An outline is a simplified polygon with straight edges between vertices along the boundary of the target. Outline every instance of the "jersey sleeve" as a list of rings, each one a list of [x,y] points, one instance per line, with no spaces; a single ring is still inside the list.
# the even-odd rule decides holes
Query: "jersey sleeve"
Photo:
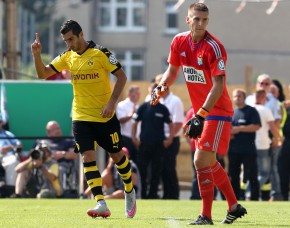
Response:
[[[56,57],[55,58],[50,64],[50,66],[53,70],[57,72],[61,72],[63,70],[70,70],[69,63],[68,65],[69,61],[67,60],[66,53],[67,52],[65,52],[61,54]]]
[[[178,38],[179,37],[175,36],[172,42],[170,47],[170,51],[168,59],[168,63],[175,66],[180,66],[181,64],[178,53],[177,49],[178,50],[177,46],[178,42]]]
[[[114,74],[114,72],[123,67],[121,65],[120,63],[109,49],[106,48],[102,48],[101,50],[102,54],[103,52],[104,58],[102,58],[102,64],[104,67],[106,69],[113,74]]]
[[[227,56],[225,48],[220,44],[216,42],[213,42],[212,41],[210,50],[208,52],[208,58],[209,66],[211,73],[212,76],[226,75],[226,64]]]

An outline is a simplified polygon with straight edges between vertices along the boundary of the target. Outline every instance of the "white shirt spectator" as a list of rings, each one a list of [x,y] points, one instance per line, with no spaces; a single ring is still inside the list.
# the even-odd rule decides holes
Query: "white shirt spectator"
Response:
[[[271,140],[269,136],[269,132],[270,128],[269,126],[269,122],[273,121],[274,123],[274,118],[272,113],[270,109],[264,106],[265,105],[256,104],[254,107],[256,108],[260,116],[261,122],[261,127],[260,129],[256,131],[256,136],[255,143],[258,150],[265,150],[270,148]]]
[[[124,117],[128,116],[128,113],[131,113],[134,108],[135,104],[128,98],[127,98],[124,100],[119,102],[116,109],[116,114],[118,119],[124,118]],[[130,120],[126,122],[121,124],[121,134],[127,137],[131,138],[132,136],[132,126],[135,120],[131,119]],[[136,106],[136,110],[138,107],[139,106]]]
[[[275,120],[279,119],[280,121],[282,117],[280,111],[281,110],[278,99],[274,97],[271,93],[267,93],[267,99],[265,103],[265,107],[269,108],[271,111],[273,115]],[[254,107],[256,102],[255,95],[256,94],[252,94],[248,96],[245,101],[246,103],[246,104],[250,105]]]
[[[184,107],[183,103],[179,97],[170,92],[170,94],[164,99],[162,96],[160,99],[160,103],[164,104],[168,109],[170,113],[173,125],[175,123],[183,123],[184,119]],[[169,137],[169,127],[166,123],[165,128],[165,133],[166,137]],[[176,133],[175,137],[179,137],[182,132],[182,128],[181,128],[178,133]]]

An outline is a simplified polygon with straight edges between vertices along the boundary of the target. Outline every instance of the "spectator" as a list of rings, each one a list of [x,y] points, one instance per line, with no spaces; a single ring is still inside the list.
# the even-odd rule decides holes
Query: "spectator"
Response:
[[[142,191],[141,196],[144,199],[155,199],[159,198],[157,191],[161,176],[163,165],[165,149],[172,143],[173,137],[172,131],[170,130],[170,136],[167,138],[165,137],[164,126],[166,123],[170,125],[171,130],[172,125],[169,112],[167,108],[163,105],[159,103],[155,106],[151,106],[149,102],[143,102],[137,110],[133,117],[135,121],[132,128],[132,138],[133,142],[138,149],[139,153],[137,164],[140,171],[142,187]],[[147,193],[147,173],[149,165],[151,165],[151,177],[149,193]],[[141,122],[140,139],[136,137],[137,126],[140,121]],[[155,88],[157,84],[152,84],[153,88]]]
[[[229,161],[229,174],[233,188],[237,198],[244,199],[245,197],[241,195],[240,188],[240,183],[241,165],[243,165],[244,179],[244,184],[248,179],[250,183],[251,195],[251,200],[259,200],[259,188],[257,168],[257,153],[255,143],[255,132],[261,127],[261,123],[260,119],[259,114],[256,109],[250,106],[245,104],[246,94],[244,90],[240,89],[235,89],[233,92],[233,101],[236,107],[234,110],[234,114],[232,122],[231,139],[229,147],[228,155]]]
[[[103,186],[104,198],[107,199],[121,199],[125,198],[124,191],[124,186],[122,180],[119,175],[116,167],[114,162],[110,157],[107,166],[101,174],[103,182]],[[137,166],[134,162],[134,161],[130,159],[130,154],[127,148],[123,147],[123,150],[125,154],[130,160],[132,171],[132,180],[134,188],[136,192],[136,196],[137,198],[141,198],[141,180],[139,170]],[[83,195],[85,195],[85,197],[90,197],[91,195],[91,191],[88,187]]]
[[[15,195],[16,198],[25,197],[48,198],[53,198],[60,197],[62,193],[62,189],[60,184],[59,175],[59,167],[57,162],[52,159],[52,153],[49,147],[45,142],[42,141],[37,144],[35,148],[31,150],[29,158],[22,162],[17,165],[15,169],[17,173],[17,178],[16,182]]]
[[[129,150],[130,154],[130,158],[135,162],[137,162],[137,150],[135,146],[132,141],[132,135],[131,137],[132,130],[132,126],[134,122],[133,118],[132,117],[136,110],[138,106],[138,104],[140,97],[140,87],[136,85],[133,85],[129,87],[127,94],[127,98],[124,100],[118,103],[116,110],[116,114],[118,119],[119,119],[121,126],[121,132],[123,140],[124,147],[125,147]]]
[[[18,158],[19,153],[22,149],[22,145],[20,141],[19,140],[15,138],[14,134],[9,131],[5,130],[3,127],[3,121],[1,113],[0,114],[0,165],[4,176],[2,186],[0,186],[0,197],[8,197],[12,195],[15,191],[16,174],[15,169],[15,168],[19,162],[19,156]]]
[[[258,76],[256,86],[256,90],[262,89],[266,91],[267,95],[267,99],[264,105],[271,110],[275,120],[275,125],[279,128],[280,128],[281,118],[282,118],[281,113],[281,107],[277,98],[271,93],[270,92],[270,85],[272,84],[272,80],[270,76],[266,74],[262,74]],[[267,199],[270,197],[268,193],[271,191],[272,200],[278,199],[281,198],[281,194],[279,180],[277,175],[271,175],[271,183],[270,185],[270,180],[263,186],[261,186],[262,192],[262,197],[263,199]],[[280,149],[280,148],[277,141],[273,140],[271,146],[271,156],[272,156],[271,166],[272,168],[275,163],[276,158],[279,153]],[[254,106],[256,102],[255,99],[255,93],[253,93],[246,98],[246,104],[253,106]]]
[[[149,102],[151,98],[152,90],[152,85],[154,85],[156,80],[155,79],[154,77],[152,80],[151,78],[150,84],[147,89],[148,92],[144,100],[145,102]]]
[[[36,141],[35,145],[42,141],[48,145],[51,151],[51,157],[58,162],[59,168],[59,174],[61,185],[65,194],[66,192],[65,190],[77,189],[78,178],[79,176],[78,158],[78,154],[74,152],[74,141],[69,138],[64,138],[62,132],[61,128],[58,122],[54,120],[50,120],[46,125],[46,134],[49,139],[39,140]],[[76,193],[76,198],[78,195]]]
[[[283,138],[279,135],[279,130],[275,124],[273,115],[270,109],[264,106],[265,101],[266,103],[267,96],[265,91],[260,89],[261,90],[257,90],[255,94],[256,103],[255,107],[259,114],[261,121],[261,127],[256,133],[256,137],[255,142],[257,149],[258,171],[258,175],[259,183],[260,187],[264,185],[270,177],[271,165],[271,158],[269,153],[270,151],[271,139],[269,136],[269,130],[270,130],[275,139],[282,142]]]
[[[281,139],[283,135],[283,133],[282,129],[285,123],[286,119],[286,111],[285,107],[283,103],[283,99],[281,102],[278,98],[282,98],[284,97],[279,94],[283,92],[279,90],[279,89],[277,85],[273,82],[270,86],[269,90],[278,101],[280,109],[279,113],[281,114],[281,119],[278,126],[278,130],[280,134],[280,140],[272,135],[271,166],[271,173],[270,177],[271,187],[271,196],[269,200],[272,201],[282,200],[281,188],[280,184],[280,180],[278,168],[278,159],[281,151],[282,145],[282,141]],[[279,84],[279,81],[275,80],[275,83]]]
[[[286,104],[290,104],[290,100],[287,101],[283,103],[287,105],[286,107],[287,107],[286,111],[287,117],[286,121],[283,127],[284,142],[283,142],[281,151],[279,157],[278,163],[278,167],[280,179],[281,193],[284,201],[288,201],[289,199],[290,173],[290,125],[290,105]],[[290,84],[289,86],[289,95],[290,93]]]
[[[183,103],[179,97],[174,94],[168,89],[162,96],[159,101],[168,108],[172,121],[172,134],[174,135],[172,143],[165,149],[164,163],[162,175],[163,189],[163,199],[179,199],[179,183],[176,170],[176,162],[177,156],[179,152],[180,146],[180,135],[182,132],[182,127],[184,119],[184,108]],[[170,135],[170,130],[168,125],[166,123],[165,128],[165,135],[167,139]],[[159,84],[163,74],[160,74],[155,77],[156,84]]]

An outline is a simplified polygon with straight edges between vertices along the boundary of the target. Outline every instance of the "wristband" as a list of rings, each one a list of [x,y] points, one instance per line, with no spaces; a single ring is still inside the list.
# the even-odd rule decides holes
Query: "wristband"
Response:
[[[205,119],[208,115],[209,113],[206,109],[202,107],[202,108],[199,109],[197,113],[197,115],[198,115]]]

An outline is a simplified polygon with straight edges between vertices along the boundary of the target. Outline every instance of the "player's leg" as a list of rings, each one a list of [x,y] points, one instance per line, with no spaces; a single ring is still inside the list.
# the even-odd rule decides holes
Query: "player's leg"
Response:
[[[123,181],[125,192],[125,213],[128,218],[133,218],[136,212],[136,198],[135,189],[133,188],[132,177],[131,166],[129,160],[125,155],[122,149],[120,152],[116,153],[110,153],[110,155],[114,161],[115,161],[118,172]]]
[[[214,183],[219,189],[223,194],[227,200],[228,204],[228,212],[226,217],[222,223],[231,223],[248,212],[238,203],[230,181],[226,172],[219,162],[215,160],[212,164],[211,168],[214,181]],[[208,141],[213,151],[217,152],[222,155],[225,155],[227,151],[230,139],[231,123],[229,118],[224,118],[224,120],[219,119],[211,121],[206,121],[207,123],[204,130],[208,133],[206,137],[199,141],[200,147],[204,149],[204,145],[206,145],[204,140]]]
[[[97,200],[97,204],[95,208],[89,209],[87,210],[87,214],[92,217],[107,217],[111,215],[111,213],[106,204],[102,190],[102,180],[101,175],[98,168],[96,164],[96,150],[97,144],[94,137],[95,131],[95,123],[90,122],[78,121],[73,121],[73,131],[75,139],[76,145],[75,152],[81,153],[83,162],[84,172],[89,188],[90,188],[95,200]]]
[[[194,160],[195,167],[196,169],[200,195],[202,200],[202,208],[200,216],[197,219],[190,223],[190,225],[200,225],[213,224],[211,217],[212,205],[214,197],[214,182],[211,168],[212,164],[216,159],[216,154],[213,152],[200,149],[197,149],[195,153]]]
[[[131,172],[131,166],[129,160],[125,155],[122,149],[123,147],[122,138],[120,130],[120,124],[115,114],[108,122],[104,123],[98,123],[97,141],[101,147],[108,151],[110,156],[115,163],[119,174],[122,179],[124,184],[125,194],[125,213],[128,218],[133,218],[136,212],[136,198],[135,191],[133,187]]]

